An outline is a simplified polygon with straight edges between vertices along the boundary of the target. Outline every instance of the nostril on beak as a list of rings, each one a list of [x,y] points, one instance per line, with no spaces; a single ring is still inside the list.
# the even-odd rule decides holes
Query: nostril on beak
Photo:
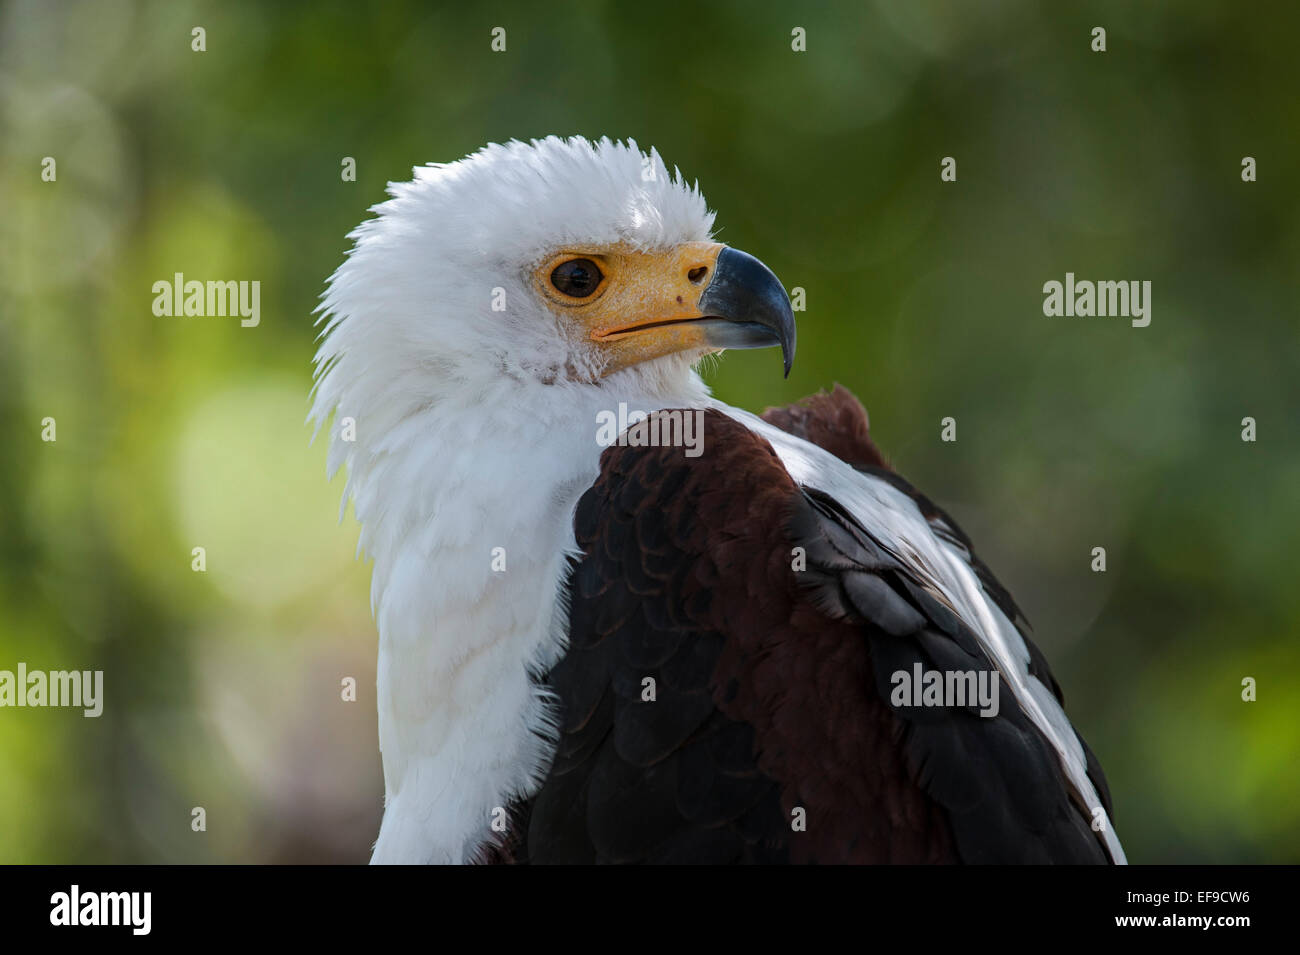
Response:
[[[708,266],[700,266],[692,269],[688,272],[688,278],[691,283],[699,285],[708,272]]]

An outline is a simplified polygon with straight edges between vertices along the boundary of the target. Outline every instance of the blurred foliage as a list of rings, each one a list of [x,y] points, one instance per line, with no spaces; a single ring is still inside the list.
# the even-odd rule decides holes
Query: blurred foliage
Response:
[[[28,0],[0,9],[0,668],[103,668],[108,702],[98,721],[67,710],[0,710],[0,862],[364,861],[382,810],[367,566],[354,560],[355,524],[333,525],[342,484],[323,481],[324,450],[303,425],[314,335],[310,314],[351,228],[413,164],[454,159],[487,142],[557,133],[633,137],[700,182],[719,217],[721,239],[758,255],[808,296],[793,375],[782,383],[767,352],[729,355],[711,376],[720,397],[756,410],[841,381],[867,403],[877,439],[903,473],[953,512],[1021,603],[1068,696],[1069,711],[1107,768],[1129,857],[1142,862],[1300,861],[1300,588],[1294,584],[1300,500],[1300,381],[1296,373],[1300,245],[1296,5],[1244,8],[1226,2],[848,1],[797,11],[778,3],[288,4]],[[176,274],[261,280],[262,325],[154,317],[151,284]],[[1152,280],[1153,323],[1043,317],[1041,286],[1071,270],[1080,278]],[[940,157],[957,157],[958,183],[939,183]],[[191,572],[191,547],[208,547],[208,573]],[[958,419],[957,443],[939,442],[940,418]],[[1108,572],[1090,573],[1090,549],[1108,548]],[[358,703],[340,702],[342,677],[358,679]],[[1239,440],[1245,415],[1259,419],[1257,444]],[[1242,677],[1259,680],[1259,702],[1240,701]],[[790,52],[792,26],[807,28],[807,53]],[[1244,155],[1257,157],[1259,182],[1240,181]],[[489,31],[506,27],[508,51],[491,53]],[[1089,50],[1095,25],[1108,29],[1108,52]],[[43,417],[57,418],[58,442],[39,440]],[[193,806],[207,809],[207,833],[190,831]],[[357,158],[357,182],[340,181],[343,156]],[[57,158],[57,182],[41,181],[42,157]],[[192,27],[205,28],[207,52],[191,52]]]

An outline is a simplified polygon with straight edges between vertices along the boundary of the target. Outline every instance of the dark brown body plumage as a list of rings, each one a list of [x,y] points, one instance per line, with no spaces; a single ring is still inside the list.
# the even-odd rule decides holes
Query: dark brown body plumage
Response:
[[[704,455],[689,459],[677,448],[614,447],[604,452],[600,477],[579,504],[574,527],[584,556],[572,570],[569,651],[544,679],[561,701],[562,731],[551,772],[536,798],[516,809],[509,837],[488,853],[492,862],[817,862],[822,863],[1107,862],[1083,808],[1073,804],[1054,753],[1002,686],[1003,714],[989,721],[967,711],[895,708],[888,703],[888,673],[920,663],[927,668],[993,669],[965,625],[833,502],[797,487],[766,440],[719,412],[706,413]],[[766,414],[766,420],[911,493],[936,532],[969,550],[969,543],[949,518],[891,473],[870,438],[865,411],[847,390],[839,389]],[[1009,596],[971,555],[986,590],[1013,621],[1019,616]],[[1060,696],[1044,662],[1031,644],[1033,672]],[[1106,800],[1104,779],[1090,755],[1090,773]],[[806,556],[807,568],[796,571],[796,547]]]

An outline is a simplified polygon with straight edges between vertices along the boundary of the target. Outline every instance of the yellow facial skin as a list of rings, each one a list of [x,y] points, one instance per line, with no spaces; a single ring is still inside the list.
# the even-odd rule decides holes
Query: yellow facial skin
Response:
[[[664,355],[689,351],[704,353],[719,350],[706,343],[702,329],[688,324],[662,324],[704,318],[697,305],[713,274],[718,255],[725,246],[716,242],[687,243],[661,253],[635,251],[621,246],[570,249],[551,257],[533,272],[534,283],[560,319],[576,327],[583,338],[596,343],[606,358],[603,375]],[[580,257],[594,261],[604,276],[594,293],[580,299],[562,292],[552,283],[552,273],[561,264]]]

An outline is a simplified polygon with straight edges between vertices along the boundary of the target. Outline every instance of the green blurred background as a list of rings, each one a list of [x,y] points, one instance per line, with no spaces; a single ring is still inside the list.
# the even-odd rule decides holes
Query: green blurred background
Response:
[[[704,3],[272,4],[98,1],[81,3],[9,2],[0,13],[0,668],[103,668],[106,708],[98,721],[68,710],[0,709],[0,862],[365,861],[382,811],[367,566],[355,560],[356,524],[335,524],[342,481],[324,481],[324,448],[304,426],[314,333],[310,314],[352,228],[414,164],[455,159],[489,141],[574,133],[634,138],[700,181],[726,241],[756,254],[808,295],[793,374],[783,383],[769,352],[731,354],[709,376],[721,398],[756,411],[841,381],[868,405],[876,438],[902,473],[952,512],[1023,606],[1114,789],[1117,827],[1134,862],[1300,861],[1300,587],[1296,583],[1300,486],[1300,388],[1296,373],[1300,171],[1296,4],[908,0],[827,4],[806,11],[744,0]],[[260,280],[262,323],[154,317],[151,285],[173,276]],[[1043,282],[1077,277],[1152,281],[1152,324],[1042,316]],[[957,158],[958,182],[940,183],[941,157]],[[938,440],[942,417],[958,419],[957,443]],[[1107,547],[1108,572],[1090,572],[1092,547]],[[1241,181],[1242,156],[1258,159],[1258,182]],[[1090,51],[1092,27],[1107,28],[1107,53]],[[192,547],[207,547],[208,572],[191,571]],[[1258,419],[1258,442],[1241,441],[1242,417]],[[490,51],[492,27],[507,28],[507,52]],[[792,27],[807,29],[807,53],[791,52]],[[1258,679],[1258,702],[1240,700],[1245,676]],[[40,441],[43,417],[57,419],[57,442]],[[191,831],[193,806],[207,809],[207,832]],[[44,156],[56,157],[57,182],[40,180]],[[358,702],[341,701],[341,679],[358,682]],[[207,52],[191,51],[192,27],[205,28]],[[340,180],[345,156],[356,157],[357,182]]]

